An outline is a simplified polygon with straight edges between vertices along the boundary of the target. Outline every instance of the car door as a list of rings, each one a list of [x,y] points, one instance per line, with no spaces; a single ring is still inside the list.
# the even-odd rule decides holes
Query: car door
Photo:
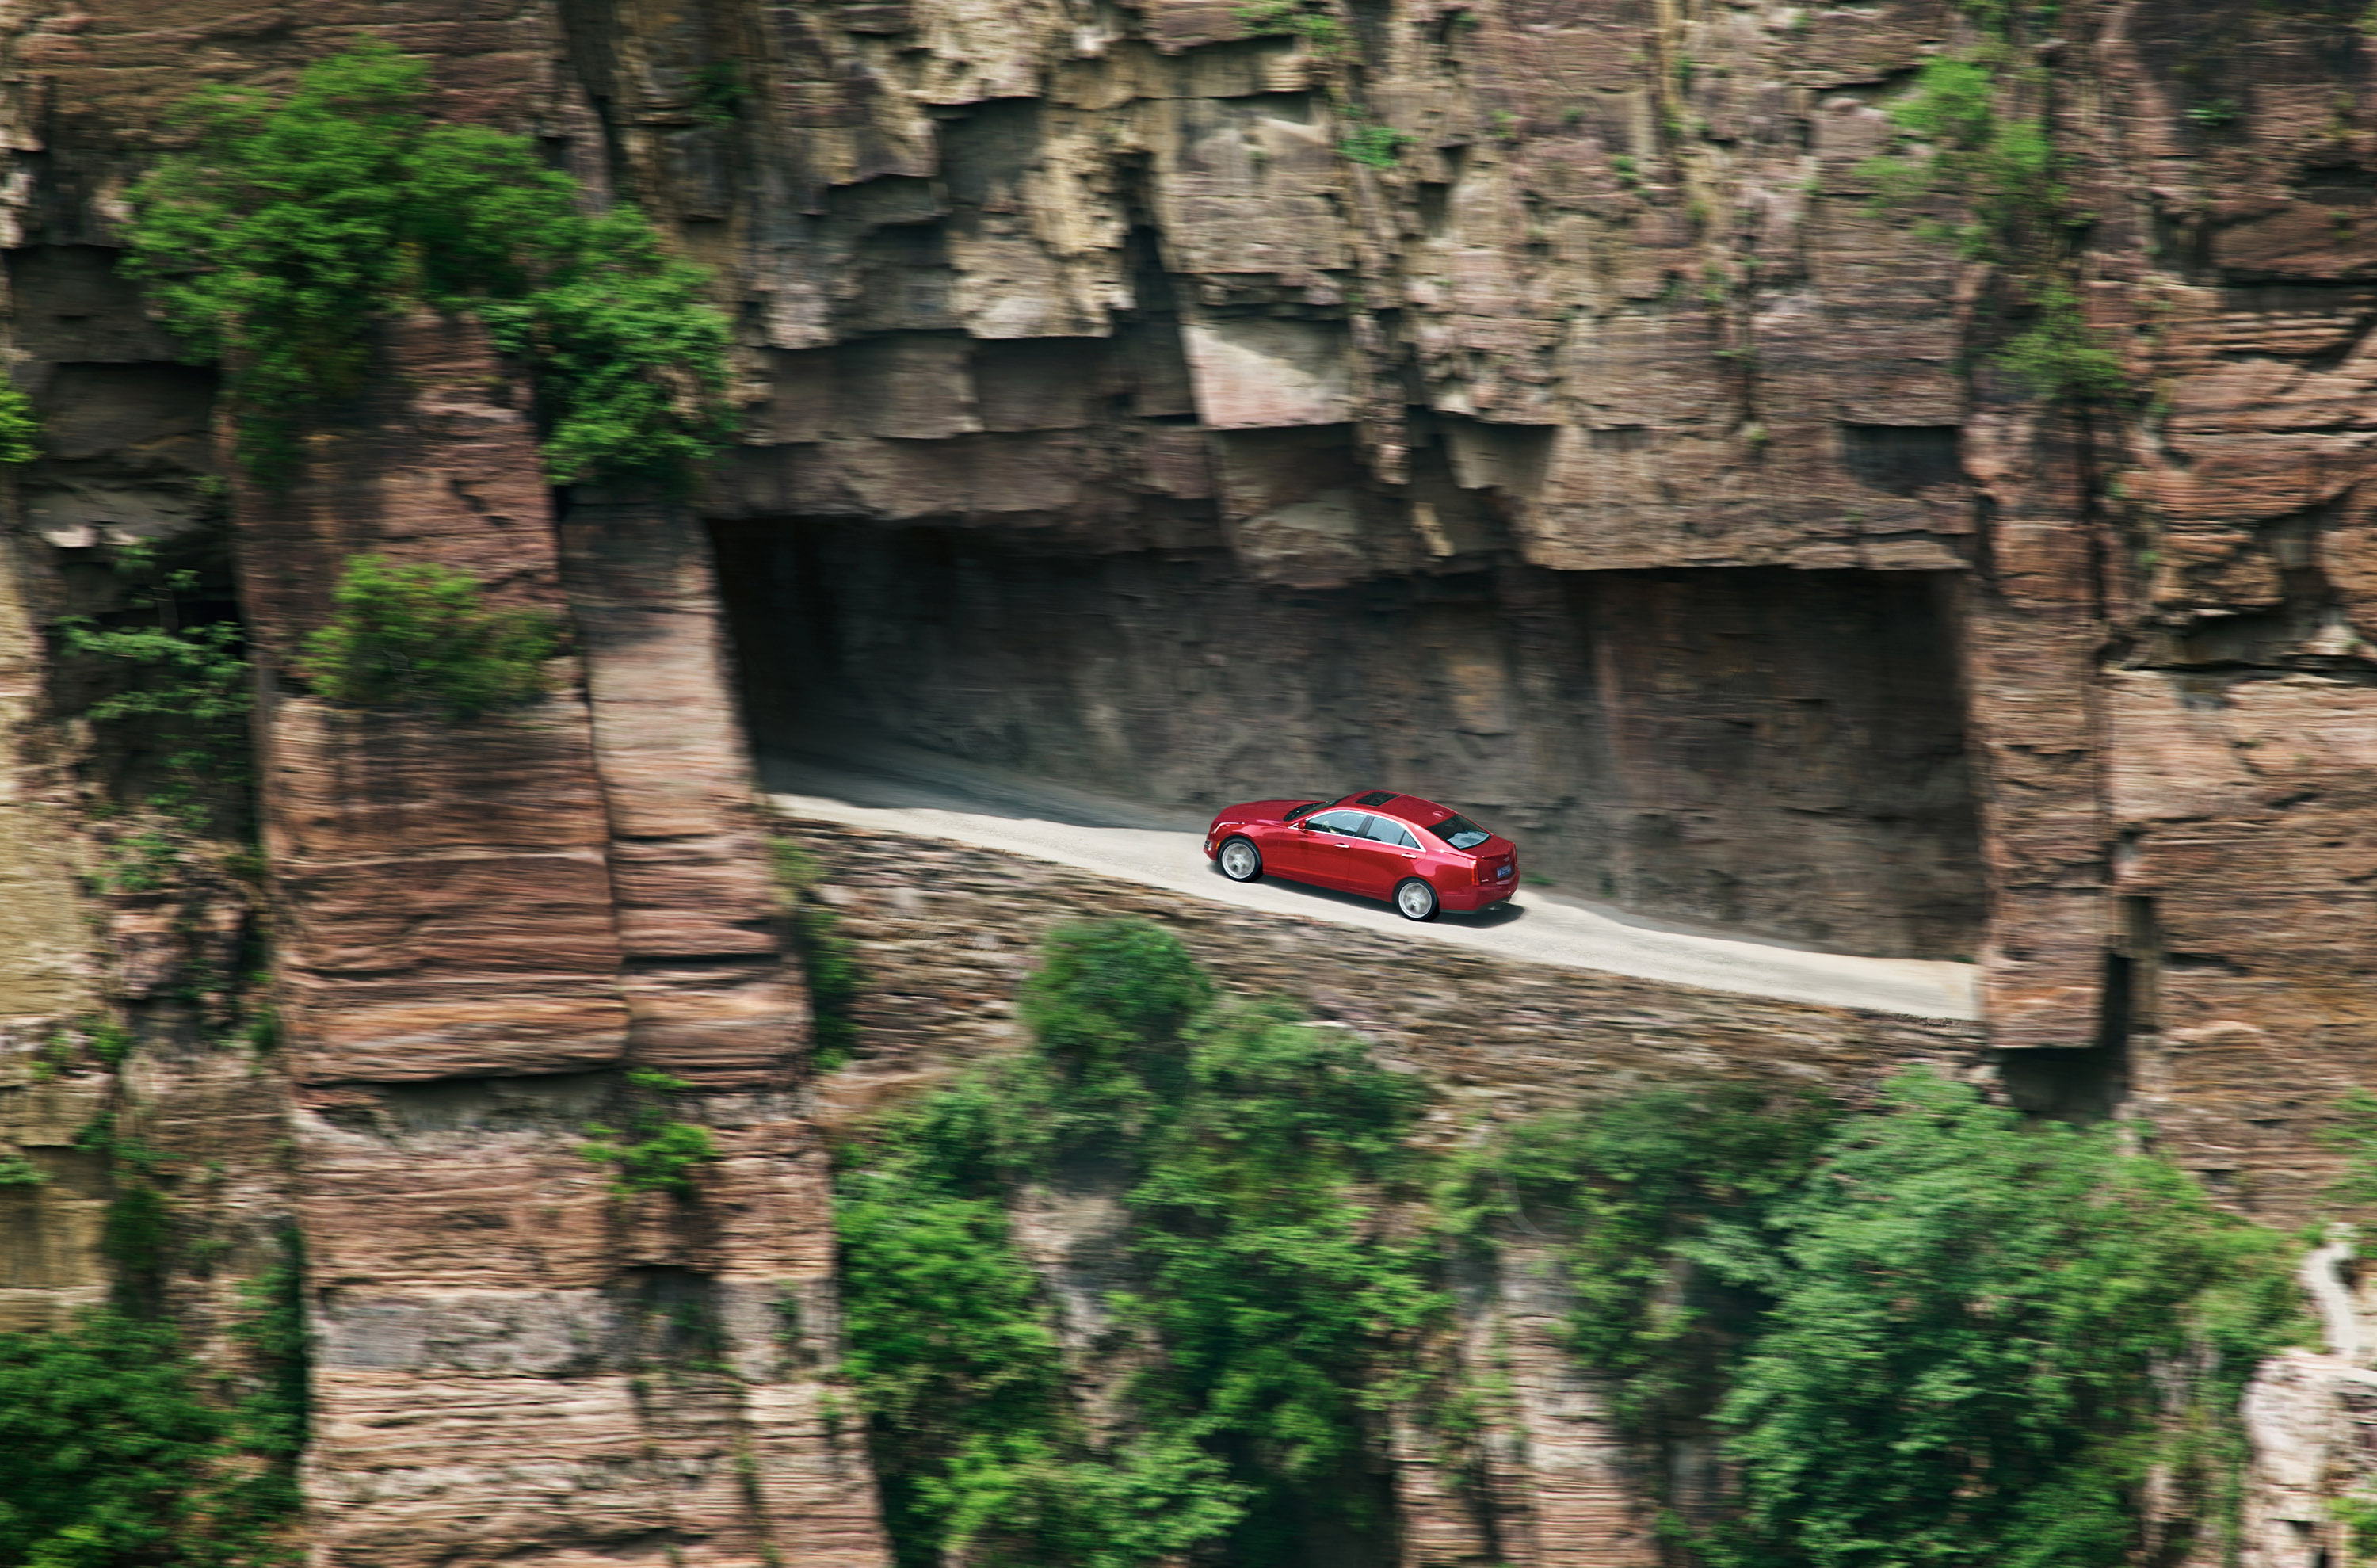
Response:
[[[1373,814],[1366,822],[1363,836],[1350,843],[1344,859],[1348,874],[1346,890],[1382,900],[1391,897],[1394,887],[1407,875],[1416,856],[1416,840],[1407,849],[1404,841],[1411,838],[1406,831],[1390,819]]]
[[[1348,891],[1362,874],[1355,859],[1356,845],[1367,844],[1366,828],[1369,814],[1360,811],[1339,809],[1315,814],[1296,836],[1296,858],[1288,874],[1308,882]]]

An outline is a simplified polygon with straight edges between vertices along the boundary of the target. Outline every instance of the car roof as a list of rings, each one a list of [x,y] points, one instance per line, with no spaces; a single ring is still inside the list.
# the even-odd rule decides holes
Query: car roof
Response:
[[[1363,807],[1408,820],[1421,826],[1430,826],[1456,814],[1450,809],[1419,797],[1383,790],[1370,790],[1342,797],[1334,804],[1341,807]]]

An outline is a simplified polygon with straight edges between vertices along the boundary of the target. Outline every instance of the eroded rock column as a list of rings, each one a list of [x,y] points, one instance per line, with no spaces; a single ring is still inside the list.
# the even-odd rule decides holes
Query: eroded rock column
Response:
[[[343,709],[285,685],[348,557],[363,552],[472,570],[496,603],[566,609],[560,547],[531,432],[474,323],[421,315],[389,326],[380,393],[358,425],[311,437],[303,472],[285,493],[242,485],[238,547],[258,656],[278,684],[265,717],[266,836],[282,934],[280,956],[319,1345],[317,1438],[306,1473],[320,1563],[608,1562],[660,1544],[687,1563],[878,1562],[870,1486],[819,1418],[816,1369],[831,1360],[830,1233],[819,1150],[785,1096],[805,1035],[803,1012],[776,948],[760,843],[733,817],[740,763],[696,614],[682,642],[641,620],[596,545],[581,652],[541,702],[457,724],[425,712]],[[701,1167],[698,1194],[618,1195],[581,1150],[590,1122],[620,1120],[622,1068],[657,1067],[691,1082],[670,1113],[711,1125],[723,1157]],[[627,569],[665,604],[672,575]],[[654,703],[673,708],[673,724],[639,724]]]

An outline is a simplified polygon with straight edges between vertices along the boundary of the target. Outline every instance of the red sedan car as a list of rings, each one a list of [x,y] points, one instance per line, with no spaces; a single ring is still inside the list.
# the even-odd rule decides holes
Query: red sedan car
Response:
[[[1519,882],[1515,846],[1446,808],[1406,795],[1376,789],[1330,801],[1272,800],[1232,805],[1216,815],[1206,835],[1205,851],[1234,881],[1249,882],[1266,874],[1390,901],[1409,920],[1429,921],[1442,909],[1474,912],[1509,899]]]

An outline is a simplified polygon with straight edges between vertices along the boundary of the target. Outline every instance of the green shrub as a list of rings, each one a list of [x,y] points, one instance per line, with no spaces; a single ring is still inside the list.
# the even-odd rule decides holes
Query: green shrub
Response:
[[[166,1198],[142,1175],[119,1176],[119,1190],[106,1208],[99,1249],[113,1267],[116,1284],[115,1299],[125,1310],[145,1316],[154,1315],[161,1308],[169,1247],[173,1239],[173,1210]]]
[[[836,1205],[849,1349],[842,1371],[866,1414],[890,1533],[903,1568],[947,1562],[1138,1568],[1169,1556],[1263,1567],[1306,1560],[1316,1519],[1356,1538],[1383,1530],[1383,1500],[1369,1492],[1382,1409],[1421,1417],[1458,1475],[1489,1399],[1433,1348],[1451,1321],[1437,1238],[1491,1252],[1512,1234],[1557,1249],[1574,1291],[1567,1344],[1599,1382],[1656,1495],[1678,1444],[1725,1439],[1732,1493],[1716,1521],[1664,1520],[1674,1549],[1710,1568],[1896,1568],[1916,1563],[2113,1568],[2140,1550],[2140,1500],[2158,1476],[2180,1530],[2216,1535],[2230,1519],[2243,1453],[2235,1406],[2256,1360],[2300,1329],[2285,1239],[2222,1215],[2167,1161],[2124,1151],[2113,1130],[2034,1124],[1929,1072],[1903,1075],[1869,1111],[1750,1084],[1654,1088],[1509,1129],[1455,1157],[1412,1147],[1424,1087],[1378,1066],[1351,1034],[1306,1026],[1281,1006],[1224,1005],[1179,943],[1153,927],[1117,920],[1057,932],[1019,1001],[1027,1047],[922,1099],[840,1152]],[[1119,1199],[1129,1277],[1106,1295],[1108,1367],[1136,1366],[1101,1433],[1076,1410],[1045,1288],[1014,1244],[1008,1215],[1033,1184],[1087,1185]],[[2377,1095],[2339,1135],[2377,1147]]]
[[[301,1507],[294,1468],[306,1434],[307,1362],[302,1300],[302,1261],[292,1234],[279,1263],[240,1289],[245,1309],[231,1328],[245,1364],[233,1377],[213,1373],[187,1355],[174,1329],[108,1311],[91,1311],[62,1332],[0,1335],[0,1562],[32,1568],[256,1568],[297,1561],[282,1532]]]
[[[36,1187],[45,1184],[48,1179],[42,1170],[19,1153],[0,1153],[0,1188],[16,1187]]]
[[[41,455],[39,421],[30,399],[22,389],[0,382],[0,464],[17,465],[31,461]]]
[[[284,478],[295,461],[295,430],[317,407],[358,395],[369,377],[376,319],[421,305],[480,315],[502,348],[524,361],[535,384],[547,466],[556,484],[599,475],[680,481],[727,433],[725,317],[702,302],[703,271],[665,257],[649,223],[627,209],[589,217],[573,180],[546,167],[530,139],[475,126],[431,126],[426,66],[369,38],[306,69],[285,100],[252,89],[209,88],[190,98],[175,122],[196,148],[168,157],[131,192],[130,262],[193,355],[221,363],[238,416],[241,457],[260,476]]]
[[[312,635],[295,669],[324,698],[360,706],[427,708],[456,723],[536,700],[548,689],[544,664],[560,648],[559,617],[543,610],[489,608],[479,581],[466,573],[428,563],[399,565],[373,554],[351,558],[334,592],[338,612],[331,624]]]
[[[39,1568],[109,1568],[136,1563],[169,1568],[206,1568],[281,1561],[269,1548],[272,1527],[290,1509],[252,1466],[240,1464],[242,1432],[236,1415],[207,1392],[209,1380],[169,1328],[102,1311],[59,1333],[0,1335],[0,1561]]]
[[[1368,124],[1358,126],[1338,143],[1340,152],[1351,161],[1377,169],[1392,168],[1400,160],[1403,149],[1417,139],[1413,135],[1384,125]]]
[[[771,858],[780,902],[791,922],[794,948],[802,968],[812,1007],[812,1066],[822,1072],[838,1069],[857,1054],[861,1030],[854,1012],[864,982],[854,943],[839,930],[839,914],[809,897],[823,875],[814,857],[789,839],[779,837],[771,842]]]
[[[2328,1196],[2338,1203],[2355,1206],[2377,1205],[2377,1095],[2365,1088],[2355,1088],[2338,1105],[2339,1121],[2323,1135],[2323,1142],[2347,1155],[2345,1173],[2329,1190]]]
[[[1439,1223],[1451,1233],[1476,1239],[1510,1225],[1564,1238],[1575,1298],[1567,1326],[1570,1347],[1608,1383],[1612,1414],[1637,1440],[1655,1442],[1701,1420],[1723,1390],[1726,1363],[1756,1304],[1705,1289],[1680,1296],[1671,1288],[1679,1264],[1716,1233],[1756,1223],[1767,1204],[1806,1178],[1836,1106],[1739,1083],[1652,1088],[1583,1110],[1525,1121],[1451,1162],[1438,1187]]]
[[[151,623],[103,627],[88,616],[65,616],[56,625],[66,652],[113,664],[123,688],[85,709],[85,717],[119,734],[128,746],[161,749],[165,782],[155,802],[189,832],[204,832],[223,826],[204,802],[230,794],[244,796],[253,782],[248,726],[253,690],[243,627],[235,620],[205,620],[193,617],[185,603],[202,587],[196,571],[161,567],[149,548],[134,543],[115,549],[113,569],[130,582],[129,611]],[[160,887],[179,855],[179,844],[153,841],[138,846],[125,892]]]
[[[2075,207],[2066,177],[2067,162],[2053,147],[2049,116],[2054,83],[2047,69],[2024,59],[2024,12],[1990,3],[1965,6],[1983,32],[1982,42],[1959,54],[1936,56],[1925,64],[1911,91],[1888,111],[1904,146],[1863,166],[1883,206],[1914,202],[1935,193],[1952,196],[1965,209],[1965,221],[1951,229],[1926,223],[1924,230],[1953,239],[1967,258],[1994,262],[2008,275],[2022,326],[1993,355],[2037,396],[2049,399],[2115,398],[2128,389],[2119,355],[2097,341],[2078,306],[2078,236],[2088,218]]]
[[[1304,0],[1247,0],[1234,7],[1233,16],[1246,34],[1256,36],[1287,36],[1301,39],[1318,57],[1332,59],[1345,52],[1344,30],[1334,13],[1312,6]]]
[[[2129,383],[2119,353],[2105,346],[2087,327],[2075,293],[2060,283],[2043,287],[2034,305],[2034,319],[1999,352],[1998,360],[2042,398],[2117,398],[2124,393]]]
[[[659,1098],[689,1088],[688,1083],[662,1072],[636,1069],[627,1075],[631,1087],[644,1097],[625,1132],[602,1124],[589,1124],[586,1131],[591,1141],[579,1147],[584,1158],[614,1167],[613,1195],[625,1199],[645,1192],[663,1191],[690,1197],[699,1191],[699,1168],[720,1156],[710,1129],[670,1118]]]
[[[293,1224],[280,1237],[280,1256],[263,1275],[243,1283],[238,1293],[245,1311],[232,1325],[232,1337],[244,1350],[247,1365],[245,1391],[233,1406],[243,1447],[266,1462],[252,1482],[257,1504],[269,1514],[294,1515],[303,1503],[295,1469],[310,1435],[311,1354],[305,1311],[305,1258],[303,1235]]]
[[[1561,1240],[1575,1294],[1570,1344],[1605,1379],[1622,1430],[1648,1450],[1724,1430],[1738,1478],[1729,1521],[1696,1531],[1670,1515],[1666,1530],[1712,1568],[1889,1568],[1912,1563],[2021,1563],[2068,1568],[2128,1562],[2142,1537],[2137,1507],[2149,1471],[2162,1475],[2184,1529],[2227,1526],[2243,1454],[2235,1406],[2257,1359],[2300,1330],[2284,1238],[2216,1213],[2192,1180],[2162,1160],[2122,1152],[2112,1131],[2035,1124],[1926,1072],[1897,1079],[1870,1115],[1741,1086],[1657,1090],[1514,1128],[1452,1164],[1438,1192],[1445,1227],[1474,1238],[1511,1229]],[[1645,1462],[1655,1494],[1666,1465]]]

